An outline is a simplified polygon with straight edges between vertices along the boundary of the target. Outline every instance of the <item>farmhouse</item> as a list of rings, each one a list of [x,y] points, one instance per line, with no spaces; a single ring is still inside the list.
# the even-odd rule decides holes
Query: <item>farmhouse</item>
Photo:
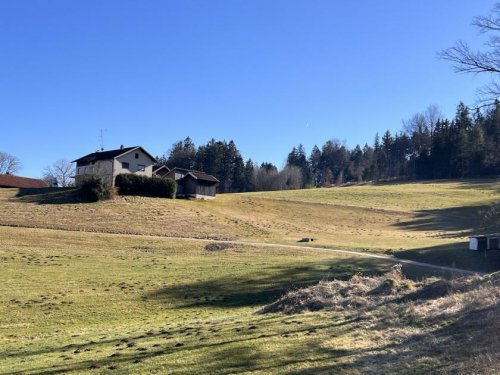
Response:
[[[177,183],[177,197],[182,198],[210,199],[215,197],[216,193],[216,188],[219,182],[219,180],[213,176],[203,172],[179,168],[175,168],[165,175],[166,178],[174,179]]]
[[[87,178],[92,175],[98,175],[107,183],[114,186],[116,176],[123,173],[132,173],[149,177],[152,177],[153,165],[158,162],[154,157],[143,148],[139,146],[129,147],[122,146],[118,149],[105,151],[100,151],[89,154],[73,161],[76,163],[76,169],[75,184],[78,186]]]
[[[43,180],[24,177],[16,176],[9,174],[0,174],[0,188],[44,188],[48,187],[47,183]]]

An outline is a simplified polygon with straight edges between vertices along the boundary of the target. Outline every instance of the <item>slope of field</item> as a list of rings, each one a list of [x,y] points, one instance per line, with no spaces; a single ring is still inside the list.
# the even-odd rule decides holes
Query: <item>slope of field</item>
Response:
[[[479,339],[484,329],[481,322],[497,312],[497,294],[489,293],[484,305],[477,304],[467,295],[459,294],[428,302],[444,313],[426,316],[427,307],[410,302],[388,308],[383,304],[374,307],[367,316],[353,310],[260,315],[255,313],[293,289],[312,286],[325,279],[346,279],[358,273],[377,274],[390,270],[392,261],[351,256],[322,251],[235,244],[226,249],[219,244],[205,248],[207,244],[220,239],[289,244],[304,236],[315,237],[314,246],[395,252],[447,265],[486,271],[499,270],[498,252],[475,253],[464,250],[465,235],[498,229],[481,221],[481,211],[499,199],[499,184],[492,182],[389,185],[246,194],[219,195],[215,201],[191,201],[128,197],[92,204],[72,204],[71,191],[20,192],[14,189],[0,189],[0,373],[50,374],[57,373],[233,373],[249,371],[264,373],[374,373],[459,372],[472,368],[492,368],[496,357],[463,357],[463,362],[456,361],[456,351],[467,346],[455,346],[439,351],[438,347]],[[418,278],[433,275],[431,270],[406,266],[405,274]],[[427,351],[413,352],[411,348],[420,343],[429,349],[434,342],[435,355]],[[492,344],[483,340],[482,346]]]
[[[466,180],[462,181],[439,181],[408,183],[398,183],[374,185],[358,185],[326,189],[315,189],[313,193],[309,190],[282,191],[253,193],[253,195],[282,200],[320,203],[327,204],[341,204],[351,206],[407,212],[426,211],[473,206],[481,206],[486,202],[500,199],[500,182],[491,180]]]
[[[1,247],[0,298],[0,373],[46,373],[72,371],[86,372],[94,368],[108,370],[115,368],[121,373],[163,373],[174,370],[178,373],[232,372],[244,369],[300,368],[310,359],[337,353],[336,344],[328,344],[323,353],[313,353],[337,322],[337,318],[329,317],[327,322],[320,317],[265,317],[254,314],[260,306],[271,301],[291,288],[314,284],[323,278],[344,277],[357,272],[373,272],[387,270],[390,264],[380,261],[286,249],[261,249],[251,246],[236,246],[230,249],[209,251],[204,249],[205,243],[168,239],[17,228],[0,228]],[[303,347],[311,347],[303,353],[300,361],[296,356]],[[324,331],[313,334],[309,331],[324,327]]]
[[[446,299],[414,301],[393,306],[381,303],[368,310],[362,308],[294,314],[255,314],[265,305],[296,288],[312,286],[321,280],[337,278],[345,279],[357,273],[369,274],[387,272],[393,264],[382,260],[356,258],[321,252],[236,245],[232,248],[205,250],[207,242],[136,236],[2,227],[0,231],[2,246],[0,250],[0,374],[106,373],[135,374],[240,373],[381,373],[427,373],[431,372],[454,373],[458,370],[494,368],[496,355],[485,350],[490,342],[482,333],[485,325],[471,317],[488,315],[499,297],[488,290],[483,305],[454,295]],[[481,350],[462,355],[460,351],[476,339],[482,343]],[[409,268],[405,273],[422,275],[422,270]],[[462,310],[469,313],[462,319]]]
[[[236,239],[282,243],[292,243],[303,237],[313,237],[317,246],[363,249],[373,251],[435,248],[464,242],[471,233],[481,233],[496,230],[491,224],[481,222],[481,211],[487,209],[489,204],[500,200],[500,184],[495,181],[467,182],[417,183],[302,190],[294,191],[219,195],[215,201],[192,201],[159,199],[135,197],[120,197],[108,202],[93,204],[64,204],[64,193],[54,193],[17,196],[18,191],[14,189],[0,189],[0,225],[22,226],[103,232],[220,239]]]

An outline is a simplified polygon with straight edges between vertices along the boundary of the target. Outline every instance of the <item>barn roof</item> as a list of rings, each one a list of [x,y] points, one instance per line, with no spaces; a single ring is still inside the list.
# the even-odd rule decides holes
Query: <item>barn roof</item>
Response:
[[[88,163],[93,162],[99,160],[104,160],[113,159],[120,156],[137,149],[141,149],[145,153],[153,160],[156,162],[156,158],[155,158],[150,154],[141,146],[134,146],[132,147],[126,147],[113,150],[104,151],[100,151],[91,153],[73,161],[79,163]]]
[[[215,177],[214,176],[201,171],[192,170],[188,169],[180,168],[174,167],[176,168],[171,169],[169,173],[166,175],[171,175],[169,176],[175,175],[175,172],[179,172],[184,175],[181,179],[182,179],[189,175],[190,176],[196,180],[208,181],[209,182],[219,183],[220,181]]]
[[[0,174],[0,187],[26,188],[44,188],[49,187],[45,181],[38,179],[24,177],[16,176],[8,174]]]
[[[219,183],[219,180],[212,175],[207,174],[203,172],[195,171],[189,171],[185,177],[188,176],[192,176],[194,179],[199,180],[217,183]]]
[[[170,169],[165,165],[154,165],[153,168],[153,174],[157,173],[165,168],[166,172],[170,172]]]

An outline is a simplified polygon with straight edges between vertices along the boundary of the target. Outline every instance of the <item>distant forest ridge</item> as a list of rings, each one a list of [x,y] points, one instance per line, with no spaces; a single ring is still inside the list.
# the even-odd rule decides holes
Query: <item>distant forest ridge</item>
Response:
[[[497,100],[494,105],[483,110],[477,109],[472,112],[464,103],[459,103],[454,119],[444,119],[437,106],[429,106],[426,111],[417,114],[403,124],[403,130],[393,135],[388,129],[381,137],[376,133],[373,145],[356,146],[352,150],[338,140],[328,140],[321,148],[314,146],[309,156],[302,145],[293,148],[288,155],[286,165],[281,171],[274,165],[267,162],[257,165],[250,158],[245,162],[234,142],[210,140],[207,144],[196,147],[190,137],[174,143],[168,153],[159,159],[163,163],[171,167],[201,170],[215,176],[220,180],[219,192],[238,192],[308,188],[312,187],[338,185],[350,182],[360,182],[399,179],[413,180],[419,179],[470,178],[495,177],[500,176],[500,104]]]

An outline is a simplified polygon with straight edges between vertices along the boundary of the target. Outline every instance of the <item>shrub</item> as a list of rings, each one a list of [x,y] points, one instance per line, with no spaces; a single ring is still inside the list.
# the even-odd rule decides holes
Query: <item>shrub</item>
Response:
[[[135,195],[156,197],[175,198],[176,190],[176,185],[175,180],[157,177],[149,177],[131,174],[121,174],[117,176],[116,175],[115,184],[119,189],[119,194],[124,195]]]
[[[111,188],[105,183],[101,177],[97,176],[91,176],[83,182],[78,191],[78,195],[81,200],[87,202],[95,202],[111,198],[112,194]]]

